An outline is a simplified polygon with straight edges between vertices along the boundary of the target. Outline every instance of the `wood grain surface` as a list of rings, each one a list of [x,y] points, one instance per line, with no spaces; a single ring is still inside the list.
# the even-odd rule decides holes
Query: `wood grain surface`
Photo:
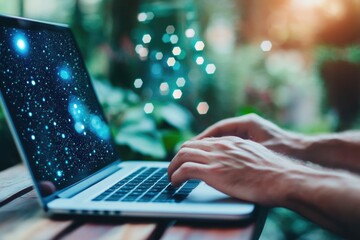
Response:
[[[49,218],[40,207],[28,173],[26,169],[23,165],[17,165],[0,173],[0,240],[11,240],[34,239],[38,240],[55,239],[78,240],[78,239],[91,240],[99,239],[102,240],[150,240],[154,239],[173,240],[188,240],[199,239],[214,240],[218,239],[225,240],[231,240],[235,239],[242,240],[252,239],[254,234],[255,224],[239,227],[194,226],[189,225],[179,225],[174,221],[150,222],[152,221],[136,222],[112,222],[96,221],[93,219],[84,220],[84,217],[80,220],[75,218],[61,219],[57,219]]]

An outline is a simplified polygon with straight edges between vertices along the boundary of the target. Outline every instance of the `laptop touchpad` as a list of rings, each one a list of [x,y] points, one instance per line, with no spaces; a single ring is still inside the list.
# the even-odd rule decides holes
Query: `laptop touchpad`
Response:
[[[186,199],[184,202],[193,203],[202,203],[207,202],[212,203],[216,202],[219,203],[223,203],[234,202],[239,203],[239,200],[238,200],[227,195],[207,185],[206,183],[202,182]]]

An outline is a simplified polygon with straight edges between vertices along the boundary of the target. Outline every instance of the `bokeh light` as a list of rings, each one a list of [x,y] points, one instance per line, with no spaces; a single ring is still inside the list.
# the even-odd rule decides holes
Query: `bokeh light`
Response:
[[[203,41],[198,41],[194,44],[196,45],[194,46],[196,51],[202,51],[204,49],[205,45]]]
[[[179,89],[175,89],[177,90],[174,90],[173,94],[173,98],[176,99],[180,99],[182,96],[182,91]]]
[[[146,103],[144,107],[144,112],[147,114],[151,114],[154,110],[154,105],[151,103]]]
[[[151,42],[152,38],[150,34],[145,34],[142,39],[143,43],[147,44]]]
[[[176,35],[171,35],[170,38],[170,42],[173,44],[177,44],[179,39],[180,38]]]
[[[216,70],[216,68],[215,64],[209,64],[206,66],[206,70],[207,74],[214,74]]]
[[[134,87],[138,89],[142,87],[143,83],[142,79],[138,78],[139,79],[135,79],[134,83]]]
[[[187,38],[193,38],[195,35],[195,30],[191,28],[187,29],[186,28],[185,34]]]
[[[197,110],[200,115],[204,115],[207,114],[208,110],[209,110],[209,106],[207,102],[200,102],[197,107]]]
[[[186,81],[183,77],[179,77],[176,82],[176,85],[179,87],[184,87],[186,83]]]
[[[143,12],[142,12],[138,14],[137,18],[139,22],[143,22],[147,20],[147,14]]]
[[[200,56],[196,58],[196,62],[198,65],[202,65],[204,62],[204,58]]]
[[[163,53],[161,52],[157,52],[155,56],[156,60],[162,60],[163,56]]]
[[[167,25],[166,32],[166,33],[171,34],[173,34],[175,31],[175,27],[173,25],[169,25],[168,27]]]
[[[272,47],[272,42],[268,40],[265,40],[261,42],[260,47],[263,52],[267,52],[271,51]]]
[[[167,82],[164,82],[160,84],[160,93],[163,95],[167,95],[169,92],[169,86]]]
[[[172,51],[173,55],[178,56],[180,55],[182,50],[181,49],[180,47],[174,47]]]
[[[169,57],[167,61],[167,64],[169,67],[173,67],[175,65],[176,61],[177,60],[173,57]]]

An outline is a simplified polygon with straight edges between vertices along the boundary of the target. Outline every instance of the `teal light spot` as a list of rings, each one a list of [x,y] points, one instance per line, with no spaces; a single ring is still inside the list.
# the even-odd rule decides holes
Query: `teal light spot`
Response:
[[[29,45],[27,40],[24,35],[21,34],[17,34],[15,37],[14,42],[15,48],[20,54],[24,54],[28,53]]]
[[[57,170],[57,176],[60,177],[63,175],[63,172],[59,170],[58,172]]]
[[[24,40],[22,39],[18,39],[16,43],[16,44],[18,48],[18,49],[22,51],[26,49],[26,44]]]
[[[70,75],[68,71],[64,69],[60,70],[60,74],[59,72],[60,77],[64,80],[69,80],[70,79]]]

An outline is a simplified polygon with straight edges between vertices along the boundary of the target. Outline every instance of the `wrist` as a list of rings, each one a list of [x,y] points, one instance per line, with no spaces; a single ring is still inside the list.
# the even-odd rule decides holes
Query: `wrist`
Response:
[[[270,174],[271,178],[267,181],[272,183],[267,189],[267,190],[264,194],[267,196],[265,204],[270,206],[277,207],[289,207],[289,203],[292,198],[296,193],[300,187],[299,185],[308,180],[307,176],[313,169],[307,166],[300,162],[279,154],[276,156],[280,157],[274,161],[278,163],[280,168],[274,171]]]
[[[289,173],[283,180],[285,188],[279,202],[279,206],[287,208],[297,212],[326,228],[343,235],[352,236],[353,233],[359,234],[358,230],[355,230],[360,220],[360,209],[358,205],[360,197],[359,177],[344,171],[330,171],[327,169],[314,169],[303,167]]]
[[[281,196],[280,201],[281,206],[297,211],[300,206],[306,205],[311,203],[321,201],[319,202],[325,201],[330,196],[326,196],[327,191],[333,189],[340,189],[347,184],[349,177],[352,178],[348,174],[341,171],[329,171],[328,169],[320,168],[312,168],[302,164],[298,164],[298,165],[291,169],[287,171],[282,180],[284,182]]]
[[[320,170],[311,168],[305,165],[298,163],[294,162],[293,165],[285,171],[279,180],[280,187],[277,198],[278,200],[278,206],[284,207],[295,210],[296,208],[296,204],[302,202],[304,199],[308,199],[313,193],[316,189],[315,183],[322,179],[325,175]]]
[[[305,176],[309,174],[299,169],[294,170],[287,172],[287,173],[284,177],[283,182],[284,182],[282,191],[280,195],[280,201],[279,203],[281,207],[284,207],[289,209],[296,210],[297,206],[296,205],[303,202],[309,192],[308,184],[309,178]]]
[[[360,167],[357,163],[358,163],[357,157],[360,153],[359,148],[359,143],[351,139],[347,139],[344,135],[336,134],[326,134],[328,135],[323,135],[304,137],[301,144],[298,144],[301,146],[298,150],[296,157],[303,160],[315,163],[320,165],[325,166],[332,168],[345,169],[352,171],[359,171]]]
[[[308,156],[310,153],[311,146],[317,141],[312,137],[301,134],[290,132],[288,132],[287,140],[288,138],[287,147],[288,151],[285,154],[296,159],[307,160]]]

